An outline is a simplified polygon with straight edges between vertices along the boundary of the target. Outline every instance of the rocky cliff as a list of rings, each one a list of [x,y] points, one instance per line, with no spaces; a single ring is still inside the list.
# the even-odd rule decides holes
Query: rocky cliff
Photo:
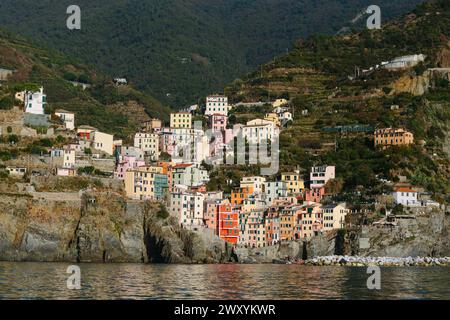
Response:
[[[418,96],[422,95],[428,92],[430,88],[436,87],[436,81],[440,79],[444,79],[450,82],[450,68],[448,67],[446,68],[437,68],[429,69],[422,74],[418,76],[414,75],[405,75],[401,77],[392,84],[392,89],[391,95],[403,93],[409,93]],[[444,57],[441,59],[445,59]]]
[[[206,241],[207,235],[193,232],[179,228],[173,219],[162,214],[160,205],[156,203],[137,201],[128,201],[120,194],[112,192],[91,191],[80,193],[4,193],[0,195],[0,260],[14,261],[73,262],[130,262],[205,263],[228,262],[232,257],[232,250],[221,240],[213,236]]]
[[[439,209],[435,209],[430,212],[398,218],[394,224],[376,225],[361,226],[343,233],[341,238],[335,233],[318,237],[312,239],[308,245],[308,258],[320,256],[341,255],[347,255],[367,257],[420,257],[450,257],[450,215]]]

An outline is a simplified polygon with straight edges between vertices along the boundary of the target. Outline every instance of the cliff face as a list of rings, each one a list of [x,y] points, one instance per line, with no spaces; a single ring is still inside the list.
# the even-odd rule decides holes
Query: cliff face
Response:
[[[391,85],[393,90],[391,94],[409,93],[418,96],[422,95],[428,92],[430,87],[435,87],[436,79],[444,79],[448,81],[450,80],[450,67],[442,68],[429,69],[422,75],[418,76],[414,76],[406,75],[401,77]],[[442,56],[443,64],[447,64],[446,56]]]
[[[104,192],[89,192],[82,195],[62,193],[0,194],[0,260],[13,261],[64,262],[131,262],[203,263],[228,262],[233,251],[221,240],[213,237],[207,243],[204,235],[180,229],[172,218],[159,218],[160,205],[153,203],[126,201],[120,194]]]
[[[401,219],[397,220],[397,226],[365,226],[356,230],[348,231],[340,240],[336,233],[326,236],[321,236],[312,239],[308,245],[308,257],[311,258],[319,256],[328,256],[337,254],[342,255],[352,255],[378,257],[388,256],[389,257],[446,257],[450,256],[450,216],[439,209],[429,213],[415,216],[415,218]],[[338,247],[342,248],[341,252],[337,252]]]

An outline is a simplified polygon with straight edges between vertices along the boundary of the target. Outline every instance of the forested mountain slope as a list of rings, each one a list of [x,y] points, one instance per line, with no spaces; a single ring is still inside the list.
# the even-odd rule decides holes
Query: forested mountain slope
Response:
[[[40,45],[47,45],[95,66],[112,76],[126,76],[133,83],[167,104],[178,107],[194,103],[201,97],[214,91],[221,91],[225,84],[289,49],[296,39],[315,33],[333,34],[373,3],[369,0],[212,0],[123,0],[119,1],[95,0],[80,0],[75,3],[81,7],[82,27],[81,31],[69,31],[66,27],[66,8],[74,2],[67,0],[1,0],[0,5],[0,26],[23,35],[31,36]],[[377,4],[381,6],[383,19],[392,18],[413,8],[420,0],[380,0]]]

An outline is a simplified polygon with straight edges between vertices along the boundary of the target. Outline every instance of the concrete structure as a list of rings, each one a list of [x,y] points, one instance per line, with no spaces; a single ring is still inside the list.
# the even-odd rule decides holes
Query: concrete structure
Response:
[[[187,112],[180,112],[176,113],[171,113],[170,116],[170,128],[178,128],[191,129],[192,127],[192,117],[191,113]]]
[[[205,115],[210,116],[215,115],[213,114],[223,115],[227,116],[229,110],[228,99],[226,96],[218,95],[211,95],[213,96],[208,96],[206,99],[206,106]]]
[[[414,143],[414,135],[410,132],[403,129],[384,128],[376,130],[374,134],[374,138],[375,146],[379,146],[386,147],[394,145],[409,145]]]
[[[324,187],[327,182],[332,179],[335,179],[335,166],[320,166],[316,167],[312,167],[310,175],[310,187],[311,189]]]
[[[409,68],[413,67],[417,65],[421,62],[425,61],[426,56],[423,54],[415,54],[417,55],[412,55],[397,57],[387,63],[382,63],[382,67],[386,69],[392,70],[399,69]]]
[[[46,95],[44,94],[44,90],[42,86],[39,91],[35,92],[28,91],[24,93],[24,112],[34,114],[43,115],[44,113],[45,107],[47,103],[46,100]]]

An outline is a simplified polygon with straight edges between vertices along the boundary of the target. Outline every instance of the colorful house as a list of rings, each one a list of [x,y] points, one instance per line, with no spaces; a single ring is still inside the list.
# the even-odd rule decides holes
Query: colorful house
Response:
[[[381,146],[385,148],[389,146],[409,145],[414,143],[414,135],[410,132],[403,129],[385,128],[376,130],[374,134],[374,138],[375,146]]]
[[[220,204],[218,208],[218,213],[219,217],[218,221],[219,233],[219,237],[224,240],[228,242],[233,244],[237,244],[239,237],[239,208],[233,207],[229,201],[226,200]]]
[[[297,195],[301,193],[304,188],[305,188],[303,179],[302,179],[299,171],[295,171],[297,172],[282,173],[281,176],[281,181],[286,183],[287,193],[293,195]]]
[[[132,170],[141,167],[145,166],[145,161],[139,160],[135,157],[131,156],[125,156],[120,158],[114,173],[114,178],[117,179],[124,180],[125,178],[125,174],[128,170]]]

